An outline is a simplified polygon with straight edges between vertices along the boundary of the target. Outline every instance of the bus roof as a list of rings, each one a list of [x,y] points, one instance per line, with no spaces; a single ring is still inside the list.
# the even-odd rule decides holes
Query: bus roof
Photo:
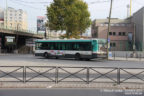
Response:
[[[61,39],[49,40],[50,39],[46,40],[38,39],[34,42],[90,42],[94,40],[107,40],[105,39],[100,39],[96,38],[98,39]]]

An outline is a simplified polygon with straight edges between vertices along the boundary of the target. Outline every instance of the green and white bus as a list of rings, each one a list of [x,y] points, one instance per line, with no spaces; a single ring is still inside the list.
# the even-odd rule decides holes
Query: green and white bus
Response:
[[[106,39],[66,39],[68,40],[62,39],[64,40],[36,40],[35,43],[35,56],[43,56],[47,58],[53,57],[57,58],[62,57],[68,58],[83,59],[87,59],[87,60],[100,57],[104,57],[105,58],[107,56],[106,51]]]

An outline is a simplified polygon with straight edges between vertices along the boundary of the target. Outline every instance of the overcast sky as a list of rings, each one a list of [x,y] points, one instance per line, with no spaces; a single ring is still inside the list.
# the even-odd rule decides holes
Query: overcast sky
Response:
[[[49,6],[50,3],[48,3],[54,1],[52,0],[7,0],[8,2],[8,7],[12,7],[16,9],[22,9],[27,12],[28,18],[28,23],[29,29],[34,30],[36,29],[36,22],[37,16],[44,16],[46,13],[46,6]],[[91,16],[91,18],[92,20],[97,19],[103,19],[108,17],[109,15],[110,0],[83,0],[88,3],[89,9]],[[119,18],[123,19],[127,17],[127,7],[126,7],[129,3],[130,5],[130,0],[113,0],[114,2],[113,1],[113,6],[112,17],[115,18]],[[144,0],[132,0],[132,13],[134,13],[138,10],[144,6]],[[6,8],[6,0],[0,0],[0,7],[2,8]]]

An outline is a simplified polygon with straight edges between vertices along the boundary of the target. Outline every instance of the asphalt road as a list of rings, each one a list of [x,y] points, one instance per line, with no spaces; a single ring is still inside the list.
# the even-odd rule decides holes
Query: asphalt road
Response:
[[[97,59],[89,61],[80,61],[72,59],[46,59],[42,57],[36,57],[32,55],[23,55],[12,54],[8,55],[0,55],[0,66],[60,66],[77,67],[111,67],[128,68],[144,68],[144,62],[140,61],[110,61]]]
[[[1,89],[0,92],[0,96],[144,96],[144,92],[141,90],[124,90],[108,89],[80,89],[74,88],[76,89]]]

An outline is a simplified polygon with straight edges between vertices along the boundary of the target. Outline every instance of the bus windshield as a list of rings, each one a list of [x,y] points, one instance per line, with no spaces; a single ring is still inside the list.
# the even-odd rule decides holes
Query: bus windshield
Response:
[[[93,40],[92,44],[93,42],[93,52],[99,52],[106,51],[107,46],[106,45],[106,40],[102,39],[98,39],[100,40]]]

